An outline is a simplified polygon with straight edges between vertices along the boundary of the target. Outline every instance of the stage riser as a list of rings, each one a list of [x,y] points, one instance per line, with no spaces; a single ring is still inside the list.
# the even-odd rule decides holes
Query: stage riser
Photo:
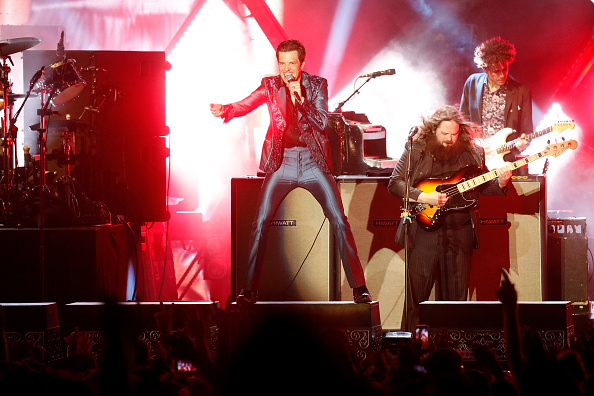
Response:
[[[106,325],[113,326],[117,322],[118,334],[134,334],[148,345],[150,356],[154,358],[159,354],[157,347],[161,341],[161,333],[154,315],[162,312],[161,302],[120,302],[107,308],[103,302],[80,302],[65,305],[60,308],[60,316],[62,324],[62,332],[66,338],[75,331],[75,327],[82,333],[93,337],[93,352],[97,361],[102,365],[106,339]],[[219,327],[215,321],[218,308],[218,302],[198,302],[174,301],[172,302],[163,302],[164,309],[172,314],[171,325],[171,331],[177,332],[184,328],[185,324],[193,318],[200,321],[208,329],[205,342],[209,346],[211,354],[216,354],[218,348],[219,334]]]
[[[16,344],[28,343],[38,348],[43,348],[45,351],[43,359],[44,363],[51,363],[61,359],[65,356],[62,345],[62,337],[59,319],[58,308],[56,303],[0,303],[4,312],[5,328],[5,336],[9,349],[15,348]]]
[[[476,346],[486,345],[490,347],[496,355],[497,359],[504,360],[509,357],[505,342],[503,318],[503,305],[498,302],[423,302],[420,306],[420,322],[429,326],[430,336],[437,345],[452,348],[460,352],[467,359],[472,359],[472,351]],[[573,341],[575,334],[571,303],[567,301],[558,302],[518,302],[518,311],[520,326],[529,328],[537,333],[546,350],[555,351],[566,347]]]
[[[239,339],[246,335],[249,343],[251,337],[265,326],[266,327],[295,323],[300,327],[317,331],[340,330],[346,335],[348,342],[356,351],[358,357],[364,360],[369,350],[377,351],[381,349],[382,333],[379,304],[377,301],[367,304],[359,304],[343,302],[261,302],[251,305],[237,304],[233,305],[236,317],[233,333]]]

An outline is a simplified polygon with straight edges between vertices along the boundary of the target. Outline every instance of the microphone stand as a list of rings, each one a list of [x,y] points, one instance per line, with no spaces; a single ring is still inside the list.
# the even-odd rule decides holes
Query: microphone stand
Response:
[[[404,297],[404,330],[408,329],[409,318],[408,305],[408,286],[409,248],[409,242],[408,237],[409,231],[409,227],[412,222],[412,218],[409,199],[410,181],[412,172],[411,165],[412,152],[413,138],[417,128],[413,128],[409,134],[408,138],[409,150],[406,167],[405,179],[405,183],[404,206],[401,215],[401,221],[400,223],[403,228],[405,245],[404,247],[405,257],[404,261],[405,265],[404,290],[405,290]]]
[[[358,94],[360,89],[373,78],[375,78],[375,76],[369,76],[366,81],[357,88],[348,98],[341,102],[339,104],[334,110],[333,112],[336,113],[341,112],[344,105],[347,102],[356,94]]]

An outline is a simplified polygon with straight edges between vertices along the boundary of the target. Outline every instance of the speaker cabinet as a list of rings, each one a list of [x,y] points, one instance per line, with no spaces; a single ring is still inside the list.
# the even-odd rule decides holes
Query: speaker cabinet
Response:
[[[571,237],[563,236],[549,236],[547,256],[548,264],[548,299],[553,300],[568,300],[574,303],[584,303],[583,305],[587,306],[588,296],[588,262],[587,258],[588,240],[584,235]]]
[[[366,282],[374,300],[381,301],[380,310],[383,329],[399,329],[401,324],[404,302],[404,250],[394,240],[400,217],[400,209],[403,202],[388,193],[387,186],[389,178],[383,177],[370,177],[340,176],[338,184],[346,214],[355,239],[359,255],[366,277]],[[341,292],[342,300],[352,301],[352,293],[344,274],[344,270],[341,270]],[[341,268],[339,255],[336,251],[335,256],[337,263]]]
[[[80,94],[67,103],[52,108],[60,113],[51,116],[47,126],[47,154],[62,153],[62,130],[56,127],[66,122],[67,115],[77,122],[77,128],[72,137],[72,149],[75,155],[71,165],[71,176],[77,180],[77,187],[92,200],[100,201],[107,205],[112,213],[125,216],[127,220],[138,222],[158,222],[167,220],[166,205],[166,158],[168,154],[164,137],[169,133],[165,123],[165,72],[168,67],[164,52],[134,51],[66,51],[67,58],[74,60],[73,67],[80,75],[66,81],[70,83],[84,81],[86,85]],[[26,83],[42,65],[49,71],[51,65],[55,65],[62,60],[56,57],[56,51],[42,51],[30,50],[23,53],[23,72]],[[39,100],[29,100],[24,107],[24,121],[26,126],[24,143],[31,147],[31,154],[39,154],[38,131],[27,128],[40,122],[37,112],[42,106]],[[65,173],[65,165],[57,160],[48,159],[47,169],[60,176]]]
[[[258,294],[260,301],[330,301],[336,299],[336,272],[333,266],[333,254],[331,232],[320,205],[308,191],[299,188],[290,192],[281,204],[273,218],[267,239],[267,246]],[[257,200],[263,181],[263,177],[232,178],[231,184],[232,226],[231,249],[232,247],[231,292],[234,299],[241,289],[247,270],[249,240],[252,225],[257,207]]]
[[[519,301],[541,301],[546,299],[546,232],[546,192],[544,175],[529,175],[512,179],[507,196],[480,196],[478,206],[481,221],[478,227],[479,249],[474,251],[469,286],[469,299],[481,301],[498,300],[496,293],[499,288],[501,277],[500,267],[506,269],[517,289]]]
[[[130,263],[135,247],[127,228],[122,225],[105,225],[93,227],[63,228],[45,228],[43,232],[43,260],[40,260],[41,248],[39,229],[24,228],[20,229],[0,227],[0,301],[13,303],[47,301],[66,303],[77,301],[101,301],[107,298],[123,301],[127,300],[129,278]]]

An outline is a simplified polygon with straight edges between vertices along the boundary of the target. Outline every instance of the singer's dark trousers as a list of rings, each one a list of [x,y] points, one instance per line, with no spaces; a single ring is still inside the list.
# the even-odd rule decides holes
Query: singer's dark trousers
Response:
[[[414,241],[414,247],[409,250],[407,282],[407,312],[408,318],[403,317],[404,330],[412,332],[419,323],[419,304],[429,299],[436,279],[438,279],[436,290],[436,300],[441,301],[465,301],[467,297],[471,259],[474,237],[472,223],[468,223],[455,228],[443,228],[430,232],[418,227],[415,232]]]
[[[346,277],[351,288],[365,285],[364,273],[357,252],[353,235],[344,211],[340,195],[336,184],[332,176],[324,173],[317,165],[307,147],[296,147],[285,149],[282,163],[279,169],[275,172],[266,176],[258,198],[257,209],[251,232],[249,247],[248,268],[244,282],[244,289],[257,292],[261,275],[266,247],[266,240],[271,221],[276,211],[283,200],[293,189],[301,187],[309,191],[320,204],[332,228],[337,241]]]

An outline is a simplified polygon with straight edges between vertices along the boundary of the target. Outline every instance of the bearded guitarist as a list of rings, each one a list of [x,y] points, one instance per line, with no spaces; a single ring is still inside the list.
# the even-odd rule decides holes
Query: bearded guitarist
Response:
[[[404,199],[406,191],[406,175],[410,174],[409,200],[440,208],[445,207],[450,199],[446,193],[428,189],[423,190],[418,187],[432,179],[445,179],[466,170],[469,176],[486,173],[483,149],[474,144],[475,139],[482,129],[476,124],[466,121],[460,112],[452,106],[444,106],[436,111],[431,117],[423,119],[418,133],[414,136],[411,147],[407,144],[401,158],[397,163],[391,176],[388,189],[391,194]],[[473,218],[474,211],[470,205],[459,209],[447,210],[440,220],[439,227],[428,231],[415,221],[410,225],[407,282],[406,312],[404,317],[407,331],[412,331],[418,323],[419,304],[429,298],[435,280],[438,274],[438,300],[464,301],[467,297],[471,256],[477,240],[474,230],[473,224],[479,224]],[[500,169],[497,177],[472,190],[473,194],[504,195],[511,176],[511,170]],[[406,170],[410,154],[410,173]],[[396,240],[401,246],[405,246],[404,240]]]
[[[514,60],[516,56],[516,50],[514,45],[500,37],[495,37],[482,42],[474,51],[474,62],[484,72],[472,74],[465,83],[459,109],[470,121],[482,126],[486,139],[489,139],[505,128],[510,128],[513,132],[504,134],[505,141],[517,140],[513,149],[503,159],[508,162],[514,161],[516,155],[525,150],[529,145],[526,135],[533,132],[531,92],[527,87],[509,76],[509,66]],[[491,155],[490,151],[497,147],[483,147],[487,152],[487,156]]]

